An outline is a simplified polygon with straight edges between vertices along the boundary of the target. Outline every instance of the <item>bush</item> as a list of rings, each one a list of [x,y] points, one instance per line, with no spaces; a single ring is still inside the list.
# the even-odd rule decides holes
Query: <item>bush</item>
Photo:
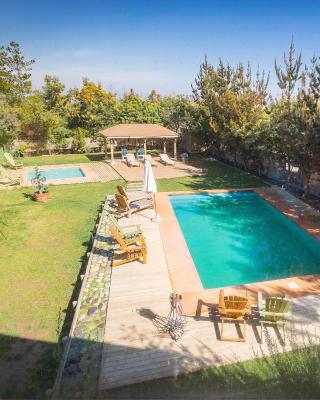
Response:
[[[85,129],[81,128],[76,128],[73,132],[73,150],[78,153],[86,153],[88,149],[87,150],[86,142],[85,140],[88,135],[88,133]]]

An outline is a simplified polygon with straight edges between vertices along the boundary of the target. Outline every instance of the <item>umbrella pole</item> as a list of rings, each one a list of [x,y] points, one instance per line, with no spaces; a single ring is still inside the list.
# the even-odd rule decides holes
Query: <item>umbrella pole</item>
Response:
[[[156,199],[156,195],[157,194],[153,193],[153,201],[155,212],[155,216],[153,220],[156,222],[161,222],[161,218],[159,214],[158,213]]]

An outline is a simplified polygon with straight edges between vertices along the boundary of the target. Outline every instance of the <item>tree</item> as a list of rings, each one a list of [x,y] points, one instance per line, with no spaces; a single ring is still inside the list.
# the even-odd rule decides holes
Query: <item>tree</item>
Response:
[[[161,123],[160,104],[159,102],[155,102],[143,99],[132,91],[124,95],[120,102],[119,107],[119,123]]]
[[[42,88],[42,96],[45,106],[48,110],[55,111],[63,115],[64,110],[64,106],[66,102],[66,96],[62,95],[65,89],[65,85],[60,81],[58,77],[55,76],[45,75],[44,80],[44,84]]]
[[[1,76],[0,84],[3,91],[8,94],[10,100],[15,101],[20,100],[22,96],[31,92],[31,66],[36,62],[32,59],[27,61],[21,52],[20,45],[12,40],[6,48],[2,46],[0,49],[0,78]]]
[[[300,126],[301,128],[299,138],[299,142],[297,145],[297,160],[306,182],[307,194],[310,192],[310,178],[313,171],[320,171],[320,110],[319,106],[320,92],[320,68],[319,59],[314,55],[311,60],[311,65],[309,69],[306,69],[306,73],[307,83],[303,81],[303,85],[299,93],[298,100],[298,108],[297,110],[301,119]]]
[[[18,113],[14,108],[3,102],[0,102],[0,147],[12,144],[12,143],[17,137],[19,130],[20,126],[20,122],[18,118]]]
[[[68,112],[69,116],[70,125],[72,128],[81,127],[83,128],[92,135],[96,134],[100,130],[112,125],[116,122],[117,114],[117,100],[114,94],[103,89],[100,84],[96,84],[85,78],[83,80],[83,87],[79,90],[73,90],[69,92],[68,97],[70,104]]]
[[[292,40],[289,49],[288,57],[285,53],[283,57],[284,64],[284,68],[283,68],[277,64],[276,59],[274,65],[279,87],[282,91],[282,96],[290,105],[290,101],[294,92],[294,90],[299,79],[301,78],[300,71],[302,64],[302,59],[301,52],[295,57],[295,46],[292,38]]]
[[[240,153],[246,164],[249,157],[248,150],[246,143],[249,139],[255,125],[263,115],[266,98],[266,90],[268,82],[263,72],[262,77],[258,74],[256,82],[253,82],[250,64],[246,67],[241,63],[234,68],[220,60],[216,68],[209,64],[206,57],[200,68],[200,72],[196,78],[193,93],[195,101],[199,106],[203,116],[207,118],[211,133],[211,145],[213,145],[221,152],[227,151],[233,154],[234,162],[237,163],[237,157]]]
[[[64,120],[55,112],[47,110],[43,104],[42,97],[40,92],[35,92],[34,94],[25,98],[21,103],[20,109],[21,127],[21,135],[35,140],[38,142],[40,151],[47,149],[49,140],[52,132],[58,127],[64,125]]]

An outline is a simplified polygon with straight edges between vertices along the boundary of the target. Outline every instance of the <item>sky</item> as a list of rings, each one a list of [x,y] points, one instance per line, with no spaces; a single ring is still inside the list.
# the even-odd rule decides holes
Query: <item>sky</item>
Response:
[[[25,56],[36,60],[32,73],[33,88],[40,88],[45,74],[58,76],[68,88],[81,85],[82,76],[101,83],[103,87],[120,95],[132,88],[145,97],[153,88],[163,95],[183,93],[189,94],[200,65],[206,54],[210,63],[216,64],[220,57],[233,65],[250,60],[253,70],[259,66],[271,72],[270,89],[275,96],[278,92],[274,70],[274,59],[281,60],[293,37],[298,50],[302,50],[303,61],[307,62],[314,53],[320,55],[320,0],[220,0],[85,0],[28,0],[14,1],[0,0],[1,19],[0,30],[0,45],[6,45],[12,40],[19,42]]]

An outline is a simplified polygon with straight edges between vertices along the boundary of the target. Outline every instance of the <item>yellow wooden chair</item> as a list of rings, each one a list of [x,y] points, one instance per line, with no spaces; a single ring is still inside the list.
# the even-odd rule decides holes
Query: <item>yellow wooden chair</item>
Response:
[[[246,322],[245,317],[250,311],[247,298],[235,295],[224,296],[224,290],[220,288],[219,295],[219,303],[218,310],[220,314],[221,326],[221,333],[220,340],[227,341],[246,342]],[[243,337],[233,338],[228,338],[223,335],[224,325],[224,321],[230,321],[239,322],[243,323]]]
[[[114,239],[120,246],[120,250],[115,250],[114,252],[112,264],[113,267],[137,260],[142,259],[143,264],[146,264],[147,250],[146,244],[143,236],[136,237],[131,239],[126,239],[122,238],[115,226],[111,225],[110,224],[109,229],[111,234]]]
[[[119,212],[122,213],[126,214],[130,216],[133,212],[134,213],[144,210],[144,209],[153,208],[153,203],[152,199],[150,199],[146,198],[133,201],[129,203],[128,199],[120,194],[116,193],[115,196],[116,201],[118,209]]]

